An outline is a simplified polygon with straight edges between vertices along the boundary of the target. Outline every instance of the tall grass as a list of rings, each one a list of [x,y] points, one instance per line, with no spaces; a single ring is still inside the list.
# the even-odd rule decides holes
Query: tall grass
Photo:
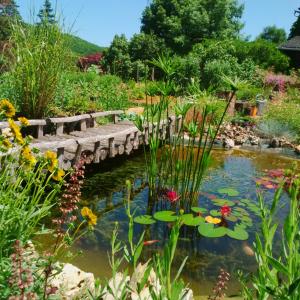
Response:
[[[46,116],[48,105],[54,101],[58,86],[62,73],[65,69],[68,61],[68,47],[66,47],[65,39],[62,31],[59,25],[46,23],[38,25],[25,25],[21,22],[12,23],[12,35],[11,40],[13,45],[12,50],[14,61],[14,66],[12,72],[14,87],[14,94],[10,97],[15,99],[19,111],[27,117],[34,118],[40,118]]]

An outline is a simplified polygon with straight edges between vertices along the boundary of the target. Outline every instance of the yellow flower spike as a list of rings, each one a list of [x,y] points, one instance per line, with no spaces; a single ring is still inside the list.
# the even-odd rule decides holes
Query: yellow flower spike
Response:
[[[32,155],[31,149],[27,146],[26,146],[21,150],[21,154],[20,157],[21,161],[26,165],[24,166],[31,168],[35,165],[37,161],[33,154]]]
[[[2,141],[2,145],[6,148],[12,148],[12,143],[6,138]]]
[[[88,225],[93,226],[95,226],[97,223],[97,217],[92,211],[92,210],[87,207],[83,207],[81,210],[81,215],[85,218],[87,219],[88,223]]]
[[[55,170],[58,166],[58,161],[56,153],[55,153],[51,151],[46,151],[44,156],[48,163],[48,169],[51,173],[55,171]]]
[[[12,133],[12,134],[19,145],[24,145],[24,140],[21,133],[20,128],[12,119],[8,119],[9,127]]]
[[[208,223],[214,224],[218,224],[221,223],[221,219],[217,218],[213,218],[212,216],[207,216],[206,218],[205,216],[205,221]]]
[[[59,181],[63,180],[63,178],[65,174],[64,170],[60,169],[59,169],[55,171],[52,177],[55,181]]]
[[[21,124],[23,126],[29,126],[30,124],[29,120],[27,118],[23,117],[19,117],[18,120]]]
[[[5,113],[6,117],[10,118],[14,116],[16,111],[13,105],[10,101],[6,99],[2,99],[0,102],[0,112],[3,111]]]

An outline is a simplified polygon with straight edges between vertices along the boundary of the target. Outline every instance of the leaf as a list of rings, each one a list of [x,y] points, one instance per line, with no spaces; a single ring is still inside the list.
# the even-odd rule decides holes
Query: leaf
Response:
[[[238,240],[247,240],[249,236],[248,232],[244,229],[239,226],[235,226],[234,230],[228,229],[227,230],[227,235],[232,238]]]
[[[234,202],[226,199],[215,199],[211,201],[213,202],[213,203],[218,206],[223,206],[225,205],[230,206],[234,206],[235,204]]]
[[[195,217],[191,214],[185,214],[181,216],[183,223],[184,224],[188,226],[197,226],[202,222],[204,222],[204,218],[200,216]]]
[[[221,237],[225,235],[226,233],[226,228],[224,227],[219,227],[215,228],[213,224],[206,223],[202,223],[198,226],[198,230],[201,235],[206,237],[213,238]]]
[[[140,215],[142,216],[138,216],[134,218],[134,222],[139,224],[146,225],[150,225],[156,223],[156,221],[151,217],[153,216],[147,215]]]
[[[238,194],[240,193],[236,190],[232,188],[220,188],[222,189],[218,189],[218,193],[223,194],[227,194],[228,196],[232,196],[232,197],[240,195]]]
[[[292,295],[294,291],[295,291],[298,286],[300,286],[300,277],[294,281],[289,287],[288,291],[288,295]]]
[[[228,215],[230,216],[226,216],[225,219],[232,222],[237,222],[238,220],[238,218],[237,217],[233,215]]]
[[[221,213],[219,211],[215,210],[211,210],[210,213],[212,216],[216,217],[217,216],[221,216]]]
[[[246,216],[242,216],[241,219],[242,221],[248,223],[252,223],[252,219],[250,217]]]
[[[196,213],[206,213],[207,211],[207,209],[205,208],[195,207],[191,207],[191,210]]]
[[[175,215],[174,217],[175,212],[171,211],[159,211],[154,214],[154,218],[159,221],[168,222],[174,222],[176,221],[178,217]]]
[[[288,269],[280,262],[272,257],[271,257],[267,255],[268,260],[271,265],[279,272],[283,273],[288,276],[289,274]]]

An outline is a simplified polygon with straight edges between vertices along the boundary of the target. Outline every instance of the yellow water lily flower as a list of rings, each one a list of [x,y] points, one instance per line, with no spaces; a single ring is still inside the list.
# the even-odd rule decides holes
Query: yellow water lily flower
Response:
[[[91,226],[95,226],[97,223],[97,217],[92,211],[92,210],[87,207],[83,207],[81,210],[81,215],[85,218],[87,219],[89,225]]]
[[[58,166],[58,163],[57,154],[51,151],[46,151],[44,156],[48,163],[48,169],[51,173],[55,171],[55,170]]]
[[[0,112],[3,111],[5,113],[6,117],[10,118],[14,116],[16,111],[13,105],[10,101],[6,99],[2,99],[0,102]]]
[[[212,217],[213,216],[207,216],[206,218],[205,216],[205,221],[208,223],[214,224],[218,224],[221,223],[221,219]]]
[[[32,153],[31,149],[27,146],[25,146],[21,151],[20,159],[27,167],[32,168],[36,163],[37,162],[35,157]]]
[[[52,177],[55,181],[61,181],[63,178],[65,174],[64,170],[60,169],[57,169],[54,173]]]
[[[24,140],[21,133],[20,128],[12,119],[8,119],[9,126],[12,133],[15,139],[19,145],[23,145],[24,144]]]
[[[19,122],[20,120],[21,125],[25,126],[29,126],[30,124],[29,120],[27,118],[23,117],[19,117],[18,120]]]

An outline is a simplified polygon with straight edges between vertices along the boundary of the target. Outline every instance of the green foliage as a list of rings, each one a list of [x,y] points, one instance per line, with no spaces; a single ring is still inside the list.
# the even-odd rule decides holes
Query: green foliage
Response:
[[[289,39],[294,38],[292,37],[299,36],[300,34],[300,8],[297,10],[295,10],[295,16],[297,13],[297,19],[293,24],[290,30],[289,37]]]
[[[285,42],[287,38],[287,35],[284,29],[282,28],[278,28],[274,25],[275,26],[268,26],[264,28],[262,32],[258,37],[258,39],[262,39],[273,43],[277,45],[281,44]]]
[[[65,34],[65,39],[67,44],[73,53],[74,52],[76,55],[81,56],[85,56],[91,54],[102,52],[107,48],[101,47],[99,46],[82,39],[75,35],[69,34]]]
[[[65,73],[60,81],[55,100],[55,105],[60,111],[73,114],[104,109],[105,110],[124,109],[129,105],[128,98],[128,93],[125,87],[122,88],[122,82],[119,77],[111,75],[100,76],[93,72],[81,73],[82,72]]]
[[[152,33],[164,39],[167,46],[177,53],[186,53],[191,49],[193,45],[200,42],[206,38],[214,38],[223,39],[237,36],[242,26],[240,20],[243,10],[243,6],[239,5],[236,0],[220,0],[216,1],[208,0],[187,0],[189,1],[176,0],[171,2],[167,0],[155,0],[144,10],[142,18],[142,32],[149,34]]]
[[[14,45],[12,50],[15,63],[13,67],[12,74],[14,87],[13,90],[13,95],[9,95],[11,99],[15,99],[18,109],[26,116],[32,118],[39,118],[44,117],[50,104],[52,104],[55,98],[59,82],[63,71],[67,69],[67,65],[69,52],[66,46],[63,34],[58,25],[51,25],[47,23],[43,23],[38,26],[24,26],[18,22],[13,25],[13,30],[12,41]]]
[[[278,230],[278,226],[276,214],[279,209],[279,201],[282,191],[282,186],[277,190],[270,208],[265,202],[261,194],[259,195],[261,226],[261,232],[256,234],[256,239],[254,244],[255,250],[255,257],[257,264],[257,272],[249,278],[245,278],[240,271],[239,275],[243,288],[243,296],[248,300],[256,299],[260,300],[267,299],[285,299],[294,300],[299,299],[300,295],[300,218],[298,196],[299,198],[299,182],[295,182],[289,189],[291,197],[289,205],[289,210],[284,222],[281,232],[281,251],[277,254],[273,249],[274,243],[277,238]],[[249,288],[249,280],[251,284]]]
[[[122,77],[124,79],[130,79],[132,71],[131,59],[129,53],[129,43],[124,35],[120,36],[116,35],[113,40],[109,48],[104,51],[104,57],[102,61],[102,66],[108,73]]]

